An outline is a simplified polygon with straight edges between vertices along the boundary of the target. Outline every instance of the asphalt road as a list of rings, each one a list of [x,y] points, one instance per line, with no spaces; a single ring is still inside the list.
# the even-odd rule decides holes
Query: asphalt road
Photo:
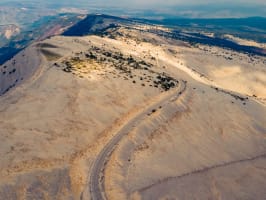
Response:
[[[157,102],[150,105],[131,119],[129,120],[127,124],[123,125],[120,129],[115,135],[102,150],[97,157],[94,162],[91,169],[90,182],[89,184],[91,197],[92,200],[103,200],[107,199],[105,194],[104,187],[104,170],[109,158],[122,138],[128,134],[137,124],[145,118],[149,117],[149,114],[153,112],[153,110],[157,109],[161,106],[163,107],[169,103],[177,100],[180,95],[185,91],[186,87],[186,82],[180,81],[178,87],[175,92],[171,92],[162,99]]]

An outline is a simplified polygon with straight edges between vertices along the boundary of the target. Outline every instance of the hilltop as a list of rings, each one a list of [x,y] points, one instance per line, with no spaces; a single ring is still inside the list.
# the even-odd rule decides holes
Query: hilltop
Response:
[[[148,22],[98,14],[88,16],[61,34],[33,43],[1,66],[0,71],[0,159],[0,199],[163,199],[261,199],[265,197],[266,131],[266,113],[265,102],[266,58],[262,55],[238,50],[234,48],[225,48],[215,44],[204,43],[197,42],[185,39],[203,37],[186,31],[176,33],[176,27],[164,26]],[[264,49],[263,43],[258,43],[260,51]]]

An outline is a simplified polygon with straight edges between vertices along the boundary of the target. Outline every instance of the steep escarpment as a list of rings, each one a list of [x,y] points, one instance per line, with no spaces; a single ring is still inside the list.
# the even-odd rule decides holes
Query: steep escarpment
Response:
[[[10,60],[0,66],[0,95],[4,94],[13,88],[26,80],[32,76],[36,71],[39,67],[41,63],[41,59],[42,59],[39,52],[38,47],[37,47],[33,45],[29,47],[22,51]]]

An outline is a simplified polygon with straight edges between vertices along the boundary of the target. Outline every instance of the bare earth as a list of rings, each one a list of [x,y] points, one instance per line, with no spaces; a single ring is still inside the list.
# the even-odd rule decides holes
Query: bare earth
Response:
[[[140,27],[131,30],[122,27],[113,34],[120,32],[113,39],[95,36],[77,37],[68,37],[58,36],[33,44],[1,67],[0,82],[0,94],[4,93],[0,98],[0,200],[19,199],[145,199],[262,199],[266,199],[266,106],[266,57],[251,56],[214,47],[201,46],[195,47],[185,43],[159,37],[149,33],[139,31]]]

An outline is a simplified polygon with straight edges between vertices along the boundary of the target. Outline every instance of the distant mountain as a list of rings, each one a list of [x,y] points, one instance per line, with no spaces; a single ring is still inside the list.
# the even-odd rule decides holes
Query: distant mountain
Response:
[[[106,30],[113,27],[119,26],[119,24],[130,23],[132,23],[132,21],[128,19],[112,16],[101,14],[91,14],[87,16],[87,17],[76,24],[63,33],[64,36],[82,36],[91,34],[102,33]]]
[[[241,38],[253,40],[260,42],[266,43],[266,18],[260,17],[238,18],[230,18],[210,19],[182,18],[176,17],[171,18],[166,18],[159,20],[145,20],[146,23],[153,23],[161,25],[173,27],[178,30],[184,30],[184,29],[197,32],[201,31],[205,31],[215,33],[215,36],[219,37],[225,34],[231,34]],[[143,22],[143,19],[139,20]]]

